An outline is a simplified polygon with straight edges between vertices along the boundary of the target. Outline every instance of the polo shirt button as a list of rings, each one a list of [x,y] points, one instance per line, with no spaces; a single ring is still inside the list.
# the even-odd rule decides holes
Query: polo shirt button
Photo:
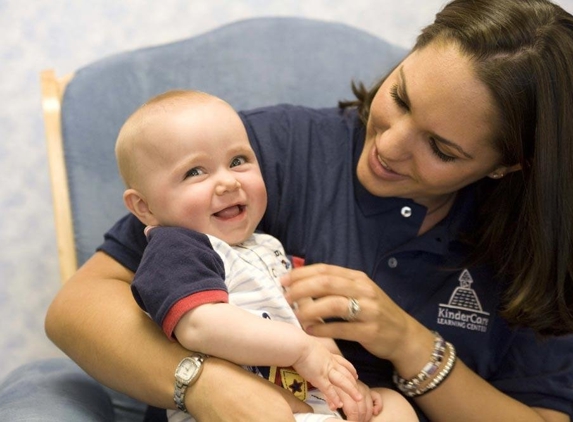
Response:
[[[388,266],[391,268],[396,268],[398,264],[398,262],[396,258],[392,257],[388,260]]]
[[[412,209],[410,207],[406,206],[402,208],[401,211],[402,216],[407,218],[411,216],[412,214]]]

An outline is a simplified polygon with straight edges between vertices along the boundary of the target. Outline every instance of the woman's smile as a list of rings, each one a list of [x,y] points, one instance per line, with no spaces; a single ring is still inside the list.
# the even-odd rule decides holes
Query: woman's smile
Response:
[[[377,177],[386,181],[399,181],[404,180],[408,177],[395,171],[394,171],[382,157],[378,152],[376,145],[373,145],[370,156],[369,163],[371,170]]]

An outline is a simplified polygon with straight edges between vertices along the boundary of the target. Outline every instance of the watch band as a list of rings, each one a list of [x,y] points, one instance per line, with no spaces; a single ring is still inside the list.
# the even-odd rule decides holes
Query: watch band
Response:
[[[183,384],[176,380],[175,385],[174,396],[173,398],[176,405],[178,409],[186,413],[188,413],[188,411],[186,407],[184,402],[186,390],[188,386],[188,385]]]
[[[180,362],[175,371],[175,386],[173,399],[178,409],[186,413],[188,413],[185,403],[185,394],[188,387],[196,382],[203,369],[202,364],[208,356],[204,354],[196,352],[190,356],[185,358]]]

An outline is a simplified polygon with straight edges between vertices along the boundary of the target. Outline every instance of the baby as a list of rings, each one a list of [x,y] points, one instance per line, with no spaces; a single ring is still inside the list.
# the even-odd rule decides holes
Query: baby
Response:
[[[356,370],[341,354],[333,340],[311,337],[304,332],[283,296],[278,280],[291,266],[279,241],[271,236],[254,232],[266,209],[266,189],[255,155],[240,117],[226,102],[205,93],[193,91],[170,91],[152,99],[137,110],[124,124],[117,139],[116,152],[119,169],[127,187],[123,196],[127,208],[145,224],[148,244],[132,285],[132,291],[137,302],[162,328],[167,336],[179,342],[188,349],[232,361],[283,385],[311,405],[315,413],[294,415],[297,421],[333,421],[342,417],[335,409],[363,400],[372,402],[366,420],[385,421],[381,394],[384,394],[384,409],[402,405],[410,416],[413,412],[407,400],[392,390],[358,388]],[[170,421],[191,420],[181,400],[179,412],[170,411]]]

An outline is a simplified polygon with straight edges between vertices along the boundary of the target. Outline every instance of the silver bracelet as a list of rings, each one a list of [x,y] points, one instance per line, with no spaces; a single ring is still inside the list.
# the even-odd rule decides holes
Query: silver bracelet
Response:
[[[428,385],[424,388],[415,392],[417,393],[414,397],[419,397],[435,389],[448,377],[452,370],[455,364],[456,360],[456,352],[454,347],[451,343],[447,343],[449,354],[448,359],[444,367]]]
[[[434,332],[436,337],[431,359],[416,376],[408,380],[403,378],[395,370],[393,376],[393,380],[399,390],[407,397],[418,397],[438,387],[447,377],[451,371],[455,363],[456,357],[455,347],[450,343],[445,341],[438,333]],[[441,371],[437,372],[443,361],[446,349],[449,351],[448,359]],[[430,378],[432,380],[423,387],[421,385]]]

